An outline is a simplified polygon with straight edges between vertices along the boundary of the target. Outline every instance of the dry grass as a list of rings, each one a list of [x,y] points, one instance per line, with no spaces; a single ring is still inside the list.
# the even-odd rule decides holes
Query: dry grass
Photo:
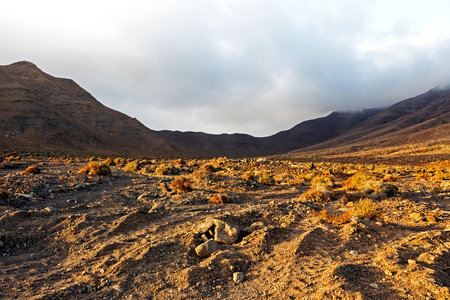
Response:
[[[171,184],[172,189],[178,192],[188,192],[192,191],[191,185],[190,181],[186,178],[181,176],[176,176],[173,180]]]
[[[232,203],[232,199],[226,195],[224,194],[214,194],[213,196],[212,194],[211,200],[210,198],[211,203],[218,204]]]
[[[322,202],[328,202],[330,201],[330,197],[328,192],[324,191],[320,191],[315,189],[309,189],[303,193],[300,199],[303,201]]]
[[[260,184],[265,185],[275,185],[275,181],[274,177],[270,174],[266,173],[263,174],[258,176],[258,180],[256,181]]]
[[[140,169],[140,165],[138,161],[133,161],[128,163],[127,163],[124,168],[125,171],[130,172],[136,172]]]
[[[327,209],[323,209],[325,210],[320,211],[316,216],[322,221],[329,224],[338,225],[344,224],[350,221],[351,220],[353,216],[351,212],[347,212],[335,214],[330,213]]]
[[[24,174],[38,174],[40,173],[40,169],[35,165],[32,165],[28,167],[24,172]]]
[[[106,165],[102,163],[95,162],[91,162],[78,171],[80,172],[80,173],[92,176],[107,176],[111,174],[111,170],[110,170],[109,166]]]

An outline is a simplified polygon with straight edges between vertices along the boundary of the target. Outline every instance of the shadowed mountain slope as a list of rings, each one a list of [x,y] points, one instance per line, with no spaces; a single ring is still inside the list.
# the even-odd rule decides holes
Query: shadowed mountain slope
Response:
[[[72,80],[57,78],[43,72],[34,64],[27,62],[20,62],[0,67],[0,150],[30,150],[44,152],[64,151],[68,153],[158,157],[211,157],[226,156],[231,158],[260,156],[281,154],[289,152],[296,153],[351,145],[380,147],[446,138],[450,132],[450,91],[435,89],[413,98],[402,101],[388,108],[367,109],[359,112],[334,112],[325,117],[305,121],[288,130],[266,137],[259,138],[244,134],[227,134],[215,135],[199,132],[155,131],[147,128],[137,120],[104,106]]]
[[[144,155],[177,154],[183,151],[170,143],[158,137],[155,132],[147,128],[138,121],[103,105],[73,81],[69,79],[55,78],[43,72],[30,62],[19,62],[11,65],[0,67],[0,101],[2,109],[0,111],[0,142],[3,149],[12,149],[16,148],[43,151],[64,151],[75,153]]]
[[[397,146],[409,144],[414,144],[448,139],[450,131],[450,90],[436,88],[418,96],[399,102],[390,107],[383,110],[355,126],[343,134],[321,143],[296,151],[297,152],[339,147],[351,145],[361,147],[378,147]]]

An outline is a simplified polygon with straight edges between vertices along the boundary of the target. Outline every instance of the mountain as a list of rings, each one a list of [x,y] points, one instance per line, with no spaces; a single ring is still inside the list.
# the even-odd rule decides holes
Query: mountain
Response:
[[[383,110],[361,122],[342,134],[315,145],[294,151],[294,153],[299,153],[305,151],[327,149],[346,146],[353,146],[354,148],[373,147],[379,148],[429,142],[435,142],[439,140],[447,140],[450,133],[450,90],[435,88],[423,94],[399,102]]]
[[[0,146],[4,149],[12,149],[16,148],[41,151],[64,151],[72,153],[111,154],[136,155],[159,155],[163,153],[170,155],[176,155],[184,150],[157,136],[154,131],[147,128],[137,120],[104,106],[72,80],[53,77],[43,72],[33,64],[28,62],[19,62],[6,66],[0,66],[0,99],[2,110],[0,110]]]
[[[147,128],[137,120],[103,105],[72,80],[54,77],[45,73],[32,63],[23,61],[0,67],[0,101],[2,109],[0,113],[0,150],[21,150],[45,152],[61,151],[76,154],[92,154],[157,157],[211,157],[226,156],[231,158],[263,156],[287,153],[296,154],[311,151],[341,147],[384,147],[446,138],[450,132],[450,90],[434,89],[416,97],[404,100],[390,107],[368,109],[357,112],[333,112],[327,116],[303,122],[288,130],[266,137],[259,138],[244,134],[229,134],[213,135],[200,132],[156,131]]]

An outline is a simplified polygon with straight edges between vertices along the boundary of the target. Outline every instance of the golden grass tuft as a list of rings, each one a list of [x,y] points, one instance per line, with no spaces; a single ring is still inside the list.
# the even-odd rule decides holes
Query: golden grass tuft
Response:
[[[352,219],[353,216],[351,212],[347,212],[336,214],[334,214],[330,213],[327,209],[323,209],[325,210],[320,211],[316,216],[322,221],[329,224],[338,225],[344,224],[348,222]]]
[[[28,167],[24,172],[24,174],[38,174],[40,173],[40,169],[35,165],[32,165]]]
[[[361,199],[360,201],[355,204],[352,208],[352,212],[353,216],[360,218],[371,218],[376,215],[377,211],[376,207],[372,200],[370,199]]]
[[[330,197],[328,192],[326,191],[321,191],[311,188],[303,193],[301,197],[301,200],[305,201],[322,202],[322,203],[331,201],[330,200]]]
[[[124,170],[128,172],[136,172],[140,169],[140,165],[138,161],[132,161],[130,162],[129,162],[125,165]]]
[[[263,174],[258,176],[258,180],[256,181],[260,184],[265,185],[275,185],[275,181],[274,177],[270,174],[269,173],[265,173]]]
[[[186,178],[181,176],[176,176],[173,180],[171,184],[172,189],[178,192],[188,192],[192,191],[191,185],[190,181]]]
[[[232,199],[226,195],[224,194],[214,194],[213,196],[212,194],[211,200],[210,198],[211,203],[218,204],[232,203]]]
[[[111,174],[111,170],[110,170],[109,166],[106,165],[102,163],[94,162],[90,162],[90,163],[79,170],[79,172],[86,175],[95,176],[107,176]]]

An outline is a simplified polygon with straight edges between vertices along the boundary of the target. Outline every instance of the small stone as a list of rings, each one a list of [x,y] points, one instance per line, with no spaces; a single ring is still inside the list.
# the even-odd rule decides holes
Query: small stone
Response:
[[[351,249],[350,254],[354,255],[358,255],[359,254],[358,251],[354,250],[352,250]]]
[[[385,274],[388,276],[392,276],[393,275],[392,272],[388,271],[390,270],[385,270]]]
[[[112,289],[116,290],[117,292],[122,293],[124,292],[124,289],[121,285],[117,284],[113,286],[112,285]]]
[[[411,265],[415,265],[416,263],[416,261],[411,259],[408,259],[408,264]]]
[[[243,273],[241,272],[234,272],[233,275],[233,281],[237,283],[242,283],[244,281],[245,277]]]
[[[55,208],[51,207],[47,207],[43,209],[45,212],[51,213],[55,212]]]
[[[252,224],[251,223],[250,230],[253,232],[259,229],[265,228],[266,227],[263,222],[256,222]]]
[[[206,242],[200,245],[195,248],[196,254],[200,257],[208,257],[213,253],[219,249],[219,246],[217,242],[211,239]]]
[[[378,289],[378,284],[374,283],[371,283],[370,286],[371,287],[375,289]]]

